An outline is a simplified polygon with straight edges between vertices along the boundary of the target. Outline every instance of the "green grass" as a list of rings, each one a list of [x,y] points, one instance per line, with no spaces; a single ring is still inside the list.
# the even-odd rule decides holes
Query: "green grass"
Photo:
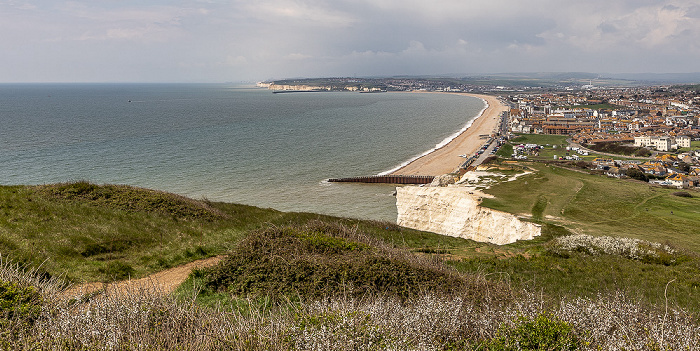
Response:
[[[547,254],[536,255],[529,258],[522,256],[504,259],[490,257],[472,258],[453,263],[458,270],[465,272],[478,272],[491,275],[499,280],[506,281],[517,289],[537,289],[550,298],[566,296],[582,296],[594,298],[601,292],[620,291],[631,297],[652,305],[663,306],[665,302],[664,292],[668,283],[673,280],[668,289],[667,296],[671,305],[684,307],[696,312],[700,312],[700,279],[697,274],[700,264],[698,257],[684,257],[680,263],[670,266],[640,262],[613,255],[590,256],[582,253],[571,253],[568,258]]]
[[[305,213],[288,213],[242,205],[198,201],[144,189],[92,185],[81,183],[38,187],[0,186],[0,254],[37,267],[49,275],[63,275],[74,281],[97,281],[139,277],[200,258],[239,251],[242,239],[277,228],[292,228],[285,238],[297,244],[292,249],[279,245],[279,256],[287,260],[301,258],[295,268],[275,271],[279,275],[296,272],[299,277],[318,272],[347,269],[341,273],[313,281],[307,291],[333,291],[332,287],[312,284],[354,275],[370,283],[374,275],[382,278],[369,285],[379,286],[382,280],[411,282],[416,276],[437,276],[426,271],[419,274],[408,273],[402,277],[392,275],[411,265],[381,260],[395,255],[388,248],[397,247],[423,258],[440,258],[464,274],[483,274],[488,280],[505,281],[512,286],[539,289],[549,296],[592,296],[629,287],[640,298],[658,305],[663,297],[659,290],[672,279],[677,279],[670,287],[671,299],[680,306],[698,310],[700,282],[697,277],[700,242],[696,229],[700,219],[700,194],[690,191],[692,198],[674,196],[675,189],[652,187],[644,183],[606,178],[537,163],[522,163],[535,172],[510,182],[497,182],[487,191],[497,197],[484,200],[484,206],[522,215],[543,225],[543,235],[533,240],[500,246],[403,228],[389,223],[345,219]],[[589,256],[575,253],[566,257],[550,254],[547,248],[552,239],[572,232],[644,239],[655,242],[667,242],[689,251],[672,265],[645,263],[615,256]],[[248,290],[244,284],[235,283],[236,289],[213,287],[200,299],[206,304],[237,304],[235,294],[254,294],[273,289],[266,285],[271,280],[265,280],[255,289]],[[202,272],[188,280],[192,287],[182,293],[189,294],[209,278]],[[350,238],[346,231],[365,239]],[[289,294],[291,290],[280,289],[280,293]],[[238,258],[246,258],[242,250]]]
[[[572,150],[567,151],[566,147],[570,144],[566,141],[569,136],[561,135],[533,134],[518,134],[517,136],[500,148],[497,156],[505,158],[510,158],[512,154],[513,145],[526,144],[536,144],[544,147],[538,151],[538,155],[527,155],[529,160],[534,160],[549,161],[554,160],[554,156],[561,157],[577,155],[583,160],[587,161],[591,161],[596,158],[611,158],[609,156],[593,152],[587,156],[583,156]],[[649,158],[640,158],[624,157],[630,160],[644,161]]]
[[[293,214],[248,206],[224,203],[212,203],[188,199],[165,193],[128,187],[88,185],[84,182],[40,187],[0,186],[0,253],[8,255],[18,261],[40,266],[50,274],[65,274],[69,279],[77,281],[109,280],[126,276],[138,277],[201,258],[223,253],[233,246],[249,231],[269,224],[301,221],[320,217],[314,214]]]
[[[541,218],[545,221],[560,225],[571,231],[597,236],[604,235],[635,238],[658,242],[668,242],[700,253],[700,239],[697,234],[697,223],[700,223],[700,196],[685,198],[671,195],[678,190],[653,187],[648,184],[635,181],[623,180],[592,175],[537,163],[527,163],[536,172],[519,178],[515,181],[497,184],[486,191],[496,197],[492,199],[484,199],[484,206],[512,213]]]
[[[17,261],[39,267],[49,275],[62,275],[75,282],[136,278],[202,258],[226,253],[251,231],[277,225],[305,224],[309,221],[318,220],[358,227],[371,235],[395,237],[404,232],[419,232],[382,222],[353,220],[308,213],[289,213],[237,204],[200,201],[161,192],[125,186],[102,185],[78,182],[34,187],[26,186],[0,186],[0,253]]]

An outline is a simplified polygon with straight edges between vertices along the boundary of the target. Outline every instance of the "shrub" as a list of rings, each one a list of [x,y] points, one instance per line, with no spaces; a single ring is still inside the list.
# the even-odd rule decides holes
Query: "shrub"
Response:
[[[689,192],[683,191],[677,191],[679,192],[674,192],[672,195],[679,197],[691,198],[693,197]]]
[[[16,322],[33,324],[39,315],[43,304],[43,300],[36,288],[32,286],[22,286],[16,282],[0,281],[0,325],[4,328],[10,323]]]
[[[120,261],[112,261],[107,263],[105,267],[102,267],[98,269],[99,272],[110,277],[113,280],[123,280],[128,278],[135,273],[134,268],[130,265]]]
[[[262,230],[252,233],[245,239],[218,265],[208,270],[205,286],[212,291],[226,291],[235,295],[264,295],[279,298],[283,296],[289,297],[316,298],[346,294],[361,296],[368,294],[388,294],[405,299],[425,291],[450,291],[468,286],[467,281],[454,270],[426,257],[419,257],[409,252],[393,248],[379,242],[372,242],[369,238],[353,229],[337,225],[316,222],[305,226],[292,226]]]
[[[626,238],[618,238],[606,236],[594,237],[589,235],[580,234],[561,237],[555,239],[549,244],[548,251],[551,253],[563,257],[568,257],[568,252],[578,252],[593,255],[598,255],[602,254],[622,256],[629,259],[638,260],[647,263],[655,263],[667,265],[676,263],[676,251],[667,245],[647,241],[638,239]]]
[[[626,175],[631,178],[634,179],[646,182],[650,179],[649,178],[645,173],[640,170],[636,168],[630,168],[626,171]]]
[[[352,311],[330,310],[316,314],[312,314],[307,311],[295,314],[292,320],[293,325],[285,333],[284,341],[294,350],[313,349],[323,344],[325,349],[361,350],[382,350],[387,349],[388,334],[375,322],[369,313],[356,310]]]
[[[514,326],[503,324],[497,333],[496,337],[486,342],[486,350],[500,351],[515,350],[558,350],[556,351],[564,350],[571,351],[581,349],[584,345],[583,341],[578,337],[569,323],[557,319],[545,313],[541,313],[531,320],[521,316],[517,319]]]
[[[623,143],[615,142],[604,142],[600,143],[585,145],[590,149],[601,152],[618,154],[627,155],[631,155],[643,157],[647,157],[651,155],[651,151],[643,147],[636,147],[623,145]]]

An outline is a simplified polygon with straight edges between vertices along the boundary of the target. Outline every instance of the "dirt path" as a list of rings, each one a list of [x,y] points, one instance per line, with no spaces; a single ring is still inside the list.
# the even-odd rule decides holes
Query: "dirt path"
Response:
[[[168,294],[175,290],[180,284],[186,280],[192,270],[199,268],[211,267],[221,261],[224,256],[217,256],[191,262],[184,265],[165,270],[137,280],[127,280],[106,284],[98,282],[92,283],[88,283],[75,286],[65,291],[64,296],[70,298],[80,298],[86,295],[95,294],[104,294],[109,295],[120,294],[131,291],[148,291],[152,293]]]

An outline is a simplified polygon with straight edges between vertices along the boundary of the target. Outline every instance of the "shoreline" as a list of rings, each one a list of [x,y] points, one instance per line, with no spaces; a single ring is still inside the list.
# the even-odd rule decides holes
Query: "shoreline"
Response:
[[[469,96],[481,99],[487,105],[458,132],[439,143],[436,147],[416,157],[405,162],[393,169],[381,173],[378,175],[426,175],[437,176],[453,172],[466,160],[458,155],[472,155],[483,145],[484,141],[478,137],[485,134],[491,135],[498,126],[501,112],[507,111],[507,107],[499,102],[496,96],[479,94],[455,93],[459,95]]]

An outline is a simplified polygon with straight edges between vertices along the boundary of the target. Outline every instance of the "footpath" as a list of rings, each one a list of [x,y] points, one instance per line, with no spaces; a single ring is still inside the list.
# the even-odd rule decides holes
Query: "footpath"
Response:
[[[111,283],[104,283],[98,282],[82,284],[72,287],[63,293],[64,296],[70,298],[80,298],[87,295],[103,295],[107,297],[113,297],[130,292],[139,291],[147,291],[151,293],[167,295],[173,291],[186,280],[190,273],[195,269],[210,267],[215,265],[222,260],[224,256],[217,256],[191,262],[184,265],[161,271],[140,279],[119,281]]]

